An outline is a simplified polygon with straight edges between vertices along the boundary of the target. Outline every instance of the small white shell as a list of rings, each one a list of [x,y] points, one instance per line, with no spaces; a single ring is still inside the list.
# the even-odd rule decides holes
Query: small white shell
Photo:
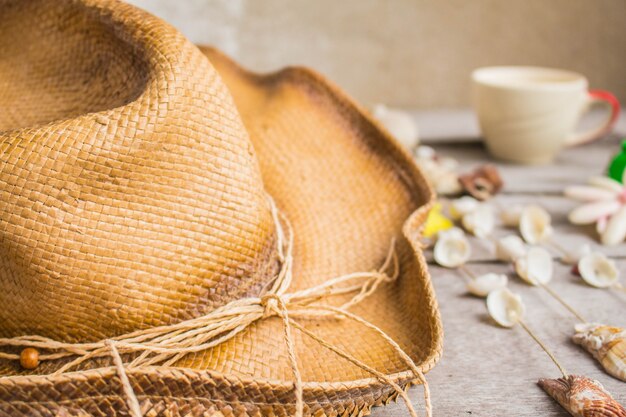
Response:
[[[402,145],[411,150],[419,144],[419,136],[417,124],[412,116],[406,112],[386,107],[385,105],[379,104],[374,108],[374,116]]]
[[[500,325],[504,327],[512,327],[522,319],[525,311],[524,305],[520,296],[505,288],[491,291],[486,299],[487,309],[490,316]]]
[[[546,210],[539,206],[533,205],[525,207],[521,215],[519,226],[520,233],[526,242],[530,244],[536,244],[547,241],[551,236],[553,232],[551,224],[551,216]]]
[[[480,205],[474,210],[464,215],[462,219],[462,224],[466,231],[480,238],[485,238],[491,234],[495,226],[495,218],[493,210],[490,206],[483,204]]]
[[[602,244],[607,245],[616,245],[623,242],[626,237],[626,205],[624,205],[612,216],[611,216],[601,236]]]
[[[459,183],[457,174],[453,172],[446,172],[442,174],[433,178],[433,185],[437,193],[441,195],[454,195],[459,194],[462,190],[461,184]]]
[[[595,252],[586,255],[581,258],[578,263],[578,271],[585,282],[590,285],[599,288],[607,288],[612,286],[618,282],[619,278],[619,271],[616,266],[614,261],[608,258],[603,253]]]
[[[521,215],[523,210],[523,206],[519,205],[515,205],[503,209],[500,213],[500,218],[502,222],[505,227],[517,228],[519,225]]]
[[[499,239],[496,243],[496,256],[500,261],[507,262],[513,262],[517,259],[527,254],[527,249],[525,244],[521,238],[515,235],[510,235]]]
[[[526,254],[515,261],[515,269],[518,276],[528,283],[532,285],[546,284],[552,279],[553,271],[553,263],[551,255],[548,251],[541,247],[531,247]]]
[[[421,146],[417,147],[414,153],[417,159],[432,159],[436,156],[436,152],[433,147],[421,145],[423,146]]]
[[[473,211],[478,207],[480,203],[474,198],[470,196],[464,196],[459,198],[452,201],[450,205],[449,212],[451,217],[455,220],[461,219],[464,215]]]
[[[468,292],[479,297],[485,297],[492,291],[504,288],[507,286],[508,280],[507,276],[503,274],[487,273],[469,281],[467,287]]]
[[[459,164],[457,160],[453,158],[449,157],[438,157],[438,162],[441,168],[447,171],[454,171],[458,169]]]
[[[462,230],[453,227],[452,229],[445,231],[439,233],[438,238],[433,251],[435,262],[441,266],[449,268],[456,268],[466,263],[471,254],[471,248],[469,243]]]
[[[575,265],[585,256],[591,253],[591,246],[588,244],[583,244],[576,249],[572,251],[570,251],[564,256],[561,259],[562,262],[568,265]]]

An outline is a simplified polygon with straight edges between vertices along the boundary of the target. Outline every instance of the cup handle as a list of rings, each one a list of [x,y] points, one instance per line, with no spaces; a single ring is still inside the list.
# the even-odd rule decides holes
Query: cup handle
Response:
[[[616,122],[620,111],[620,104],[617,98],[610,92],[601,90],[589,90],[587,98],[587,109],[595,104],[601,103],[611,108],[604,122],[598,127],[590,129],[586,131],[574,134],[570,136],[566,143],[566,146],[576,146],[582,144],[591,142],[600,138],[611,130],[613,126]]]

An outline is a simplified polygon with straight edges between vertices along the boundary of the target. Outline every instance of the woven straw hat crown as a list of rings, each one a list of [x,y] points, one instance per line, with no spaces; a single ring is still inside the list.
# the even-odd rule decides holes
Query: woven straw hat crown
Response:
[[[0,337],[34,334],[66,341],[88,341],[196,317],[232,300],[258,293],[275,271],[275,228],[252,146],[227,89],[207,59],[177,31],[134,8],[107,0],[61,1],[56,2],[11,0],[0,3],[0,238]]]

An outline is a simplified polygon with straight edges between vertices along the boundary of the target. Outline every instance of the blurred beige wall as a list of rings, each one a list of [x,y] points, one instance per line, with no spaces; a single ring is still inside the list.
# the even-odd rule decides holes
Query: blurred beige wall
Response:
[[[500,64],[524,64],[566,68],[587,74],[591,87],[612,90],[626,103],[626,0],[288,0],[130,0],[135,4],[167,20],[195,42],[216,45],[248,67],[260,71],[268,71],[292,64],[306,65],[317,69],[367,105],[379,102],[416,108],[463,107],[469,104],[469,73],[476,67]]]

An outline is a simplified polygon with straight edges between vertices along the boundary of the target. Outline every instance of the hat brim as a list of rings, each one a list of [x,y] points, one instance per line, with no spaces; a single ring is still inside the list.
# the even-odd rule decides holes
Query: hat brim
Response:
[[[302,68],[289,68],[266,76],[249,73],[214,49],[202,47],[202,51],[218,71],[231,92],[256,150],[266,190],[292,224],[295,238],[293,290],[305,289],[341,274],[377,269],[385,258],[391,238],[396,237],[401,271],[397,281],[383,286],[351,311],[380,328],[398,343],[424,373],[432,368],[441,355],[443,334],[437,304],[418,239],[433,198],[432,191],[407,152],[350,99],[316,73]],[[293,377],[278,317],[254,323],[250,328],[216,348],[188,356],[174,368],[154,367],[128,370],[129,380],[142,407],[158,414],[169,411],[181,416],[199,410],[226,410],[233,415],[282,415],[294,412]],[[357,415],[396,396],[395,391],[359,368],[295,330],[295,347],[302,375],[307,412],[317,415]],[[107,367],[53,376],[16,376],[0,379],[0,410],[10,415],[55,409],[78,410],[107,415],[126,408],[115,370]],[[366,327],[348,321],[322,318],[305,320],[301,323],[334,345],[405,386],[414,378],[405,364],[382,338]]]

